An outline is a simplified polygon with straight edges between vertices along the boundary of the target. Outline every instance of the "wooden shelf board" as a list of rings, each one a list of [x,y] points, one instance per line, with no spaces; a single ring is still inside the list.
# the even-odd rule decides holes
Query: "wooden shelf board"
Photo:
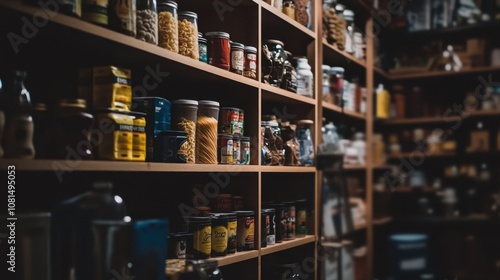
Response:
[[[364,68],[366,68],[366,63],[365,61],[358,58],[357,58],[351,54],[339,49],[336,45],[331,44],[325,39],[323,39],[323,46],[327,48],[326,49],[331,51],[333,52],[338,56],[345,58],[350,61],[351,61]]]
[[[357,171],[366,170],[366,165],[350,164],[345,164],[343,167],[344,171],[345,170]]]
[[[388,164],[377,164],[372,166],[373,169],[381,170],[386,169],[391,169],[395,167],[396,167],[396,165]]]
[[[500,110],[480,110],[474,111],[469,113],[462,116],[454,115],[456,116],[449,116],[445,118],[443,117],[431,117],[409,118],[394,118],[383,120],[378,121],[379,124],[386,125],[398,125],[421,124],[441,123],[450,122],[454,122],[463,119],[472,118],[487,117],[491,117],[500,116]]]
[[[316,99],[305,96],[300,95],[296,93],[292,92],[267,84],[261,83],[261,87],[263,91],[263,100],[279,101],[283,102],[285,98],[286,99],[290,99],[286,101],[288,102],[293,101],[301,103],[304,103],[312,105],[316,105]]]
[[[323,101],[322,104],[323,109],[326,109],[334,112],[341,113],[342,113],[342,109],[340,106],[326,102]],[[344,109],[344,114],[347,116],[353,117],[362,120],[366,120],[366,115],[361,113],[349,111]]]
[[[397,74],[388,72],[388,76],[392,80],[418,79],[427,78],[436,78],[441,77],[466,75],[470,74],[487,73],[491,72],[500,71],[500,66],[483,66],[485,67],[480,67],[462,70],[457,72],[449,71],[428,71],[415,73]]]
[[[372,223],[374,224],[372,225],[383,225],[391,222],[394,219],[391,217],[381,217],[383,218],[378,218],[374,219]]]
[[[260,169],[263,173],[315,173],[316,171],[315,167],[313,166],[261,166]]]
[[[313,235],[306,235],[308,236],[297,238],[293,239],[295,240],[284,241],[281,243],[277,243],[273,245],[269,245],[265,248],[261,248],[261,255],[263,256],[282,251],[296,247],[307,244],[312,243],[316,241],[316,237]]]
[[[455,157],[456,155],[456,153],[426,153],[423,155],[427,158],[440,158]],[[393,156],[388,156],[388,159],[395,160],[401,158],[407,158],[411,156],[413,154],[410,152],[407,152],[403,153],[399,154],[401,155]],[[422,152],[421,151],[417,151],[419,152],[414,154],[417,156],[421,156],[422,154]]]
[[[265,1],[261,1],[261,7],[266,11],[281,19],[282,21],[287,22],[287,24],[292,26],[303,33],[307,35],[312,39],[313,39],[317,38],[315,32],[309,29],[298,22],[294,20],[293,20],[285,14],[269,4],[264,2]]]
[[[32,160],[14,159],[0,159],[0,167],[6,169],[8,165],[16,165],[16,170],[23,171],[54,171],[58,170],[65,171],[80,171],[103,172],[192,172],[258,172],[260,167],[256,165],[225,165],[219,164],[215,165],[207,164],[184,164],[168,163],[146,162],[118,161],[90,160],[81,161],[73,160],[68,161],[64,160],[36,159]]]
[[[256,258],[258,258],[259,252],[258,254],[258,250],[252,250],[250,251],[237,252],[234,254],[228,255],[224,257],[217,257],[211,258],[209,259],[217,260],[220,267],[225,266],[244,261]]]

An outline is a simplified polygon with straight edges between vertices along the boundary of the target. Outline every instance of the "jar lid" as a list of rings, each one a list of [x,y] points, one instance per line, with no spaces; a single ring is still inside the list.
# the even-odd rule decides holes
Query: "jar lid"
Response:
[[[158,1],[158,6],[169,6],[175,8],[176,10],[178,6],[177,2],[173,1]]]
[[[244,49],[242,48],[244,48],[244,44],[236,42],[231,42],[231,44],[230,44],[232,48]]]
[[[216,107],[219,107],[219,102],[208,100],[199,100],[198,103],[199,106]]]
[[[203,37],[198,37],[198,41],[206,44],[207,43],[207,39]]]
[[[213,212],[207,214],[212,218],[210,219],[227,219],[227,216],[222,213],[211,213]]]
[[[263,210],[262,208],[262,213],[275,213],[275,209],[273,208],[264,208]]]
[[[283,48],[284,44],[282,41],[274,39],[268,39],[267,41],[266,39],[266,44],[274,44],[281,45]]]
[[[183,99],[179,99],[174,101],[173,100],[172,104],[183,105],[189,105],[198,106],[198,101],[194,100]]]
[[[246,51],[255,53],[257,52],[257,48],[252,46],[245,46],[244,49]]]
[[[299,120],[298,119],[297,124],[312,124],[310,125],[314,124],[314,121],[313,120],[303,119],[305,120]]]
[[[346,71],[345,70],[343,67],[331,67],[330,71],[333,73],[337,73],[342,74]]]
[[[203,33],[202,32],[198,32],[198,37],[203,37]]]
[[[190,11],[179,11],[178,13],[178,17],[188,17],[196,19],[198,18],[197,13]]]
[[[343,11],[343,14],[347,21],[348,20],[352,20],[350,21],[354,20],[354,12],[351,10],[346,9],[346,10]]]
[[[205,33],[205,37],[215,37],[230,38],[230,37],[229,33],[218,31],[214,31],[212,32],[207,32]]]
[[[239,113],[239,108],[233,107],[222,107],[219,109],[224,110],[238,111]]]
[[[252,216],[256,213],[252,210],[241,210],[237,211],[232,211],[238,215],[236,216]]]

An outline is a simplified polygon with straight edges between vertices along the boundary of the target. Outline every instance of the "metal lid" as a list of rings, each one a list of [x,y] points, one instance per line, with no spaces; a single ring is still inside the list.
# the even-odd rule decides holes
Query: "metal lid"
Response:
[[[174,101],[173,100],[172,104],[181,105],[187,105],[198,106],[198,101],[194,100],[184,99],[179,99]]]
[[[205,33],[205,37],[209,38],[212,37],[217,37],[228,38],[229,40],[230,36],[229,33],[224,32],[220,31],[214,31],[212,32],[207,32]]]
[[[178,6],[177,2],[173,1],[158,1],[158,6],[168,6],[172,7],[176,9],[178,8]]]
[[[268,43],[271,44],[277,44],[282,46],[283,48],[284,44],[282,41],[273,39],[269,39],[265,41],[267,45]]]
[[[238,211],[232,211],[238,215],[236,216],[252,216],[256,213],[252,210],[242,210]]]
[[[304,120],[299,120],[298,119],[297,124],[312,124],[310,125],[314,124],[314,121],[312,120],[306,119],[302,119]]]
[[[257,48],[252,46],[245,46],[244,49],[246,51],[252,52],[256,53],[257,52]]]
[[[218,107],[220,106],[219,102],[208,100],[199,100],[198,103],[199,106],[202,107],[200,106],[211,107]]]
[[[187,11],[179,11],[178,13],[178,17],[188,17],[196,19],[198,18],[197,14],[195,12]]]
[[[244,44],[236,42],[231,42],[230,44],[232,48],[236,48],[243,49],[245,47]]]
[[[201,42],[205,43],[206,44],[207,43],[207,39],[203,37],[198,37],[198,41]]]
[[[222,107],[219,109],[224,110],[238,111],[239,113],[239,108],[233,107]]]

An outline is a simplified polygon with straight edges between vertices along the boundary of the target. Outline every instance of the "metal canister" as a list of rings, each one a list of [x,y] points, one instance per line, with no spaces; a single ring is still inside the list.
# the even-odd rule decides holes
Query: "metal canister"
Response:
[[[265,236],[264,236],[267,245],[274,245],[276,242],[276,230],[275,213],[275,209],[273,208],[266,208],[261,210],[263,211],[261,212],[266,213],[265,219],[266,217],[265,226]]]
[[[193,234],[193,251],[191,256],[188,256],[188,258],[193,259],[206,259],[210,257],[211,253],[211,235],[212,231],[211,226],[211,217],[207,216],[195,216],[188,218],[188,224],[189,232]]]
[[[210,213],[211,221],[211,257],[218,257],[227,255],[228,240],[228,224],[226,216],[218,213]]]
[[[254,250],[255,236],[255,212],[251,210],[243,210],[234,212],[237,214],[237,252],[244,251]]]
[[[218,137],[218,143],[217,147],[218,153],[218,163],[223,164],[232,164],[234,163],[233,152],[233,136],[229,134],[219,134]]]
[[[240,110],[239,108],[229,107],[221,107],[219,112],[218,131],[219,133],[228,134],[233,134],[238,131],[239,131],[239,114]]]

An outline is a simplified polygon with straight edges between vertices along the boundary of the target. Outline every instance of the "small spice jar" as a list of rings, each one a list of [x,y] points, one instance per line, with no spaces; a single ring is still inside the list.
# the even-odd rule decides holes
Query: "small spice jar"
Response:
[[[244,67],[243,74],[246,78],[247,77],[254,79],[257,79],[257,50],[255,47],[251,46],[245,46],[244,49]]]
[[[231,42],[230,44],[231,48],[231,62],[230,71],[237,74],[242,75],[243,75],[244,65],[244,45],[240,43],[235,42]]]
[[[208,63],[207,50],[207,39],[203,37],[203,35],[200,31],[198,34],[199,56],[199,61],[206,63]]]
[[[226,70],[230,70],[230,56],[231,58],[230,51],[231,50],[230,43],[230,35],[225,32],[215,32],[207,32],[205,35],[207,39],[208,65],[209,64]]]
[[[250,137],[245,136],[241,136],[243,137],[240,137],[241,146],[240,151],[240,155],[241,159],[240,164],[250,165]]]
[[[159,0],[158,5],[158,45],[163,48],[178,53],[179,51],[178,24],[177,2],[171,1]]]
[[[218,137],[218,148],[217,146],[218,154],[218,163],[223,164],[233,164],[234,160],[233,155],[233,135],[227,134],[219,134]]]
[[[156,45],[158,44],[158,21],[157,6],[156,1],[152,0],[137,0],[136,21],[136,38],[143,41]]]
[[[199,59],[198,30],[198,26],[197,21],[198,17],[196,13],[188,11],[179,11],[178,14],[178,26],[179,54],[187,56],[197,60]]]

